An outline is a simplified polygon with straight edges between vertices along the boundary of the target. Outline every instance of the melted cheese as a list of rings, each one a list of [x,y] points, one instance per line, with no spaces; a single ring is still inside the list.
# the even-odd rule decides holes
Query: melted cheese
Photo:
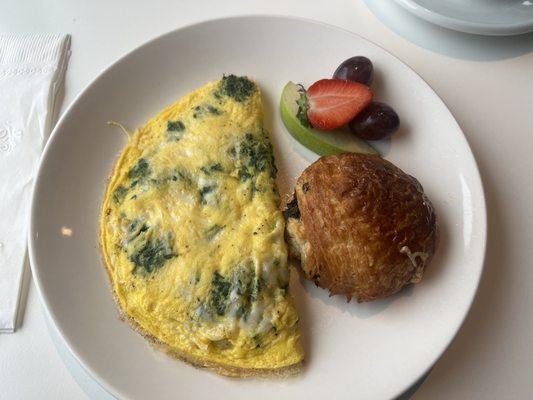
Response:
[[[275,168],[268,133],[263,129],[261,97],[257,86],[247,79],[230,76],[206,85],[166,109],[133,134],[120,157],[107,188],[101,220],[101,239],[106,265],[121,309],[144,330],[179,353],[196,359],[236,367],[266,369],[280,368],[300,362],[304,356],[299,341],[298,318],[288,291],[287,249],[284,240],[284,220],[278,208],[279,198],[275,184]]]

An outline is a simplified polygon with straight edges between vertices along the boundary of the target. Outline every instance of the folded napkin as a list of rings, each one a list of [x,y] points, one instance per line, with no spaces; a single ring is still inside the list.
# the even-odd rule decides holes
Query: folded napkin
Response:
[[[0,332],[15,332],[21,286],[25,268],[27,230],[29,222],[30,204],[33,181],[42,148],[51,128],[57,91],[62,83],[69,55],[70,39],[69,35],[53,35],[0,35]]]

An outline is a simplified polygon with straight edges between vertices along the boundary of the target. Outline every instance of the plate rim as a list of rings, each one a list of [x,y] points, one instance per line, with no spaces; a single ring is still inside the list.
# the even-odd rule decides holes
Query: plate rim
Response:
[[[479,270],[473,290],[466,302],[465,312],[445,344],[432,358],[432,362],[428,366],[409,382],[405,382],[400,392],[394,396],[400,396],[429,372],[454,340],[469,314],[478,291],[485,264],[487,236],[487,214],[485,192],[478,165],[469,143],[459,124],[445,103],[425,79],[421,76],[406,62],[382,46],[367,38],[347,29],[321,21],[304,17],[280,14],[260,14],[251,14],[233,15],[203,20],[184,25],[178,28],[167,31],[145,41],[121,55],[98,72],[95,76],[74,98],[62,114],[55,125],[45,145],[40,158],[31,197],[30,220],[28,235],[28,254],[32,273],[39,298],[46,316],[52,324],[61,340],[75,360],[87,374],[95,382],[113,397],[123,399],[130,398],[111,384],[96,371],[85,363],[66,333],[56,321],[57,315],[50,306],[45,290],[41,281],[34,241],[38,237],[36,226],[37,188],[40,186],[45,163],[61,128],[71,111],[82,97],[110,70],[133,54],[167,36],[176,34],[180,31],[214,23],[246,19],[281,19],[298,21],[342,32],[354,36],[379,48],[405,66],[423,82],[426,87],[449,113],[456,125],[465,146],[465,151],[473,160],[472,182],[479,185],[480,192],[479,204],[475,205],[479,215],[480,235],[480,257],[476,264]]]
[[[518,35],[533,32],[533,18],[528,21],[514,24],[497,24],[474,22],[468,20],[453,18],[424,7],[415,0],[393,0],[398,4],[411,13],[426,21],[440,26],[446,28],[466,33],[491,36],[507,36]]]

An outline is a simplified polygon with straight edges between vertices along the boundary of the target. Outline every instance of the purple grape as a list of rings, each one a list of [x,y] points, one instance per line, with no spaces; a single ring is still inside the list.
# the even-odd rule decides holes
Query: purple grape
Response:
[[[371,61],[367,58],[363,56],[356,56],[348,59],[341,63],[334,73],[332,78],[358,82],[370,86],[373,79],[373,66]]]
[[[389,106],[384,103],[378,102],[372,102],[349,123],[350,130],[357,136],[366,140],[377,140],[385,138],[389,136],[398,130],[400,124],[400,120],[396,112]]]

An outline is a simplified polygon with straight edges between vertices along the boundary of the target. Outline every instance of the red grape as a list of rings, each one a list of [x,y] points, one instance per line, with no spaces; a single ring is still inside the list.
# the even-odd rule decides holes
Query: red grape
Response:
[[[378,102],[372,102],[349,123],[350,130],[357,136],[366,140],[377,140],[385,138],[389,136],[398,130],[400,124],[400,120],[396,112],[389,106],[384,103]]]
[[[363,56],[356,56],[348,59],[341,63],[334,73],[332,78],[358,82],[370,86],[373,79],[373,66],[371,61],[367,58]]]

